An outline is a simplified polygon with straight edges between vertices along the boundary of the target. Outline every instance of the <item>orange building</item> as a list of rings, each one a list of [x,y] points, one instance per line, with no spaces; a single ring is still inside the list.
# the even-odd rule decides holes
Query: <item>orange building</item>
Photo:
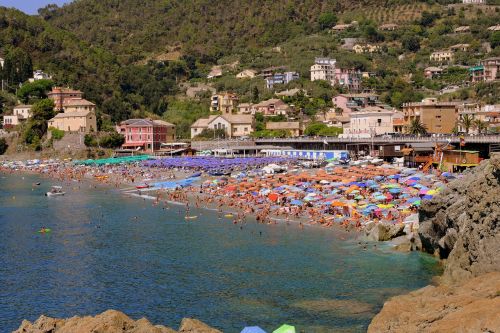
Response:
[[[417,119],[426,127],[428,133],[450,134],[452,131],[456,123],[458,114],[458,102],[439,102],[434,98],[425,98],[422,102],[414,103],[407,103],[403,104],[403,111],[405,124],[408,125],[412,120]]]
[[[57,87],[53,87],[51,92],[48,93],[48,97],[54,101],[55,106],[55,110],[59,111],[63,109],[65,102],[66,104],[69,99],[81,99],[83,95],[81,91],[68,88]]]

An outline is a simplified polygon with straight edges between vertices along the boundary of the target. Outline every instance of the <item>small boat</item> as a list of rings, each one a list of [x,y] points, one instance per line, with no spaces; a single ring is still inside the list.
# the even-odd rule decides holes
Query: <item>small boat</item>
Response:
[[[51,231],[51,229],[49,228],[43,228],[41,229],[37,232],[42,234],[46,233],[50,233]]]
[[[62,187],[60,186],[52,186],[50,191],[45,194],[45,195],[49,197],[52,196],[60,196],[65,195],[66,192],[62,191]]]
[[[193,215],[195,216],[185,216],[185,219],[188,220],[195,219],[199,216]]]
[[[150,187],[151,186],[147,184],[144,184],[136,186],[136,189],[145,189]]]

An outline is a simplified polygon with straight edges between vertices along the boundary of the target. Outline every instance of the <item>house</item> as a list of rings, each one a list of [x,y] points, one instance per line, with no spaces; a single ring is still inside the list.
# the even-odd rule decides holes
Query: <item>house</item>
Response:
[[[285,66],[274,66],[272,67],[266,68],[261,70],[259,75],[265,78],[267,78],[273,76],[274,73],[287,70]]]
[[[41,70],[37,70],[33,72],[33,77],[28,80],[30,82],[34,82],[38,80],[49,80],[53,77],[45,73]]]
[[[385,109],[378,106],[369,106],[357,112],[350,113],[350,124],[348,129],[344,132],[343,137],[369,138],[375,136],[389,133],[393,133],[393,119],[396,114],[394,111]]]
[[[486,30],[491,31],[500,31],[500,24],[496,25],[488,27],[488,29]]]
[[[53,87],[51,92],[48,93],[48,98],[52,99],[54,102],[55,106],[54,110],[58,111],[62,110],[64,102],[69,99],[80,99],[83,97],[83,93],[81,91],[68,88],[57,87]]]
[[[487,124],[489,130],[496,132],[496,130],[500,125],[500,104],[492,105],[482,105],[476,102],[465,102],[457,106],[458,112],[458,119],[462,120],[466,115],[470,117],[474,120],[479,120]],[[467,129],[463,125],[463,123],[459,121],[458,124],[458,130],[461,132],[467,132]],[[479,133],[478,129],[474,126],[471,126],[468,130],[469,133],[475,134]]]
[[[465,52],[467,52],[470,47],[470,44],[457,44],[449,47],[450,50],[454,52],[460,51]]]
[[[128,119],[130,120],[122,121],[116,128],[117,132],[123,135],[125,139],[125,141],[121,148],[128,149],[134,149],[148,151],[152,152],[152,151],[160,149],[161,144],[175,141],[175,125],[161,120],[141,119]]]
[[[332,98],[332,102],[334,106],[342,111],[342,115],[347,116],[352,113],[360,110],[369,106],[375,106],[380,104],[379,99],[379,95],[375,94],[367,93],[361,93],[359,94],[340,94]]]
[[[355,44],[358,43],[360,43],[364,40],[360,38],[354,38],[350,37],[348,38],[343,38],[341,48],[347,50],[352,51]]]
[[[75,98],[73,99],[68,99],[64,100],[63,104],[63,108],[64,112],[71,113],[69,112],[87,111],[91,111],[95,112],[96,106],[95,104],[85,99],[81,98]]]
[[[460,26],[454,29],[454,33],[466,33],[470,32],[470,26]]]
[[[443,70],[442,68],[430,66],[424,69],[424,74],[425,78],[430,79],[438,77],[442,74]]]
[[[351,28],[357,28],[358,24],[358,22],[356,21],[354,21],[348,24],[338,24],[331,28],[331,32],[335,32],[336,33],[345,31]]]
[[[315,58],[315,63],[311,66],[310,70],[311,76],[311,81],[322,80],[329,82],[333,86],[335,83],[335,74],[336,60],[331,58],[320,58]]]
[[[246,78],[253,78],[257,75],[257,71],[250,69],[246,69],[236,75],[236,77],[241,79]]]
[[[303,129],[300,122],[267,122],[266,125],[266,130],[283,130],[289,132],[291,137],[297,137],[303,134]]]
[[[233,93],[229,92],[221,92],[223,93],[218,93],[211,96],[210,111],[213,112],[220,112],[225,114],[229,114],[236,110],[237,103],[239,99],[237,95]]]
[[[399,26],[397,24],[389,23],[388,24],[384,24],[379,26],[379,30],[386,31],[392,31],[396,30]]]
[[[376,45],[368,44],[357,44],[353,46],[353,51],[358,54],[365,53],[371,53],[380,52],[381,49],[380,46]]]
[[[209,79],[220,77],[222,76],[222,68],[219,66],[213,66],[211,70],[207,76],[208,80]]]
[[[293,109],[280,99],[268,99],[270,100],[263,101],[259,103],[252,106],[253,111],[252,114],[256,112],[261,113],[265,116],[287,115]]]
[[[412,103],[407,103],[403,104],[403,109],[405,125],[409,125],[411,121],[415,119],[424,125],[429,133],[450,134],[453,129],[457,120],[458,111],[457,110],[458,102],[438,102],[436,98],[425,98],[422,102]]]
[[[15,126],[26,120],[31,117],[32,113],[31,112],[32,105],[19,105],[14,107],[12,115],[7,115],[3,117],[3,126],[6,127],[10,127]]]
[[[193,138],[200,134],[205,129],[220,130],[224,130],[228,138],[242,137],[250,135],[253,131],[253,127],[254,119],[252,115],[244,115],[222,114],[224,115],[210,116],[207,118],[198,119],[191,127],[191,138]]]
[[[274,85],[279,84],[287,84],[292,81],[295,80],[299,79],[299,74],[296,72],[285,72],[283,73],[276,73],[273,75],[269,77],[265,78],[266,82],[266,87],[269,89],[273,89]]]
[[[254,104],[250,103],[241,103],[237,105],[237,113],[240,114],[254,114],[255,110],[253,107]]]
[[[500,79],[500,57],[494,57],[492,58],[488,58],[483,60],[479,62],[478,66],[473,67],[469,68],[469,72],[470,78],[473,83],[480,82],[490,82],[495,81]]]
[[[487,2],[484,0],[462,0],[462,3],[465,4],[483,4]]]
[[[59,113],[54,117],[48,121],[48,127],[51,128],[51,127],[68,132],[76,132],[83,133],[87,134],[91,132],[97,131],[97,125],[95,112],[91,111],[77,111],[68,113],[65,112]]]
[[[430,58],[431,61],[440,62],[449,62],[453,61],[454,56],[453,51],[449,50],[440,50],[442,51],[438,51],[431,53]]]
[[[351,91],[359,91],[361,87],[361,82],[362,72],[358,70],[351,68],[343,69],[345,68],[335,68],[335,84],[346,88]]]

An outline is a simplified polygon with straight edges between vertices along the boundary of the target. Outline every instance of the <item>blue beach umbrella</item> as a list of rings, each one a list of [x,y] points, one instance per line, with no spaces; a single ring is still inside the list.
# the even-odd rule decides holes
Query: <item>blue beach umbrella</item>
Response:
[[[397,194],[401,192],[401,189],[395,188],[393,188],[388,191],[392,194]]]
[[[429,200],[433,198],[433,196],[431,195],[424,195],[422,198],[422,199]]]
[[[250,327],[246,327],[240,332],[243,333],[267,333],[264,330],[257,326],[252,326]]]
[[[294,199],[296,200],[292,200],[290,203],[293,205],[301,205],[304,203],[300,200]]]
[[[420,197],[411,197],[413,198],[409,198],[407,201],[407,202],[412,203],[422,200],[421,199]]]

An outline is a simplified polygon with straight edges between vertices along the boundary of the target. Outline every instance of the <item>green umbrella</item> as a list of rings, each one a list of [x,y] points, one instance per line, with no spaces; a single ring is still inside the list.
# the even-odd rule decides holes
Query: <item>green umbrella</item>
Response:
[[[274,333],[296,333],[295,328],[296,327],[289,325],[285,324],[283,325],[277,329],[272,332]]]

